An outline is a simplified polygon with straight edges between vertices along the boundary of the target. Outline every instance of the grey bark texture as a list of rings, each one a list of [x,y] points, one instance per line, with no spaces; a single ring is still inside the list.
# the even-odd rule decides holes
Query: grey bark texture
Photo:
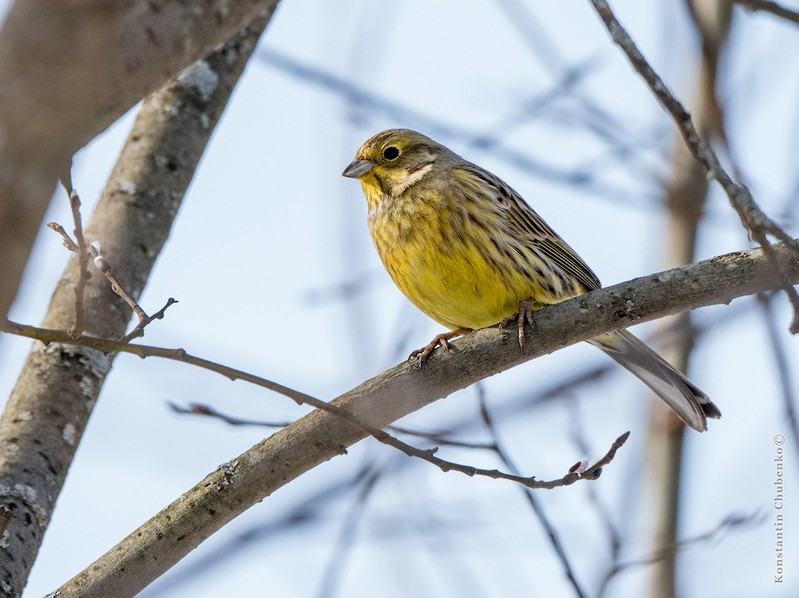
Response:
[[[476,331],[452,343],[452,351],[437,350],[421,370],[416,363],[402,363],[340,396],[333,404],[352,413],[371,426],[382,427],[422,407],[489,376],[539,356],[635,322],[643,322],[706,305],[726,303],[737,297],[779,287],[780,279],[760,249],[723,256],[603,289],[536,312],[536,332],[522,355],[515,334],[493,328]],[[317,410],[262,441],[230,462],[222,465],[51,595],[62,597],[102,598],[132,596],[151,583],[226,523],[310,469],[346,452],[346,448],[368,436],[363,429],[330,413]],[[780,247],[777,251],[792,282],[799,282],[799,255]]]
[[[267,12],[206,59],[194,65],[145,102],[86,231],[87,241],[99,240],[104,255],[132,297],[138,297],[167,238],[184,194],[211,134],[248,59],[272,11]],[[114,357],[95,350],[55,343],[44,346],[35,342],[0,422],[0,505],[12,514],[0,548],[0,589],[6,595],[19,596],[25,584],[71,462]],[[108,281],[95,269],[85,291],[84,326],[86,333],[111,338],[122,338],[131,316],[131,309],[111,291]],[[75,315],[75,287],[79,274],[77,259],[72,259],[56,288],[43,325],[64,330],[72,325]],[[113,110],[97,105],[93,109],[108,118]]]
[[[273,10],[278,0],[179,2],[160,0],[80,0],[60,3],[49,0],[16,0],[0,32],[0,256],[0,317],[5,317],[13,301],[32,246],[59,175],[68,168],[72,155],[141,99],[161,87],[183,69],[201,59],[267,9]]]
[[[671,410],[655,402],[652,409],[647,451],[647,471],[641,479],[649,486],[646,500],[640,502],[646,514],[641,519],[654,523],[651,551],[665,555],[651,566],[651,592],[652,598],[673,598],[678,595],[677,543],[681,508],[680,496],[685,496],[681,485],[685,428]],[[676,134],[672,159],[672,177],[665,189],[668,212],[664,254],[666,268],[694,262],[698,234],[710,183],[700,164],[694,158],[686,146]],[[691,108],[693,120],[700,135],[711,142],[725,139],[723,115],[717,94],[720,58],[726,42],[732,15],[732,3],[728,0],[692,0],[690,4],[702,48],[696,71],[696,89]],[[661,354],[680,371],[687,373],[695,338],[689,311],[663,321],[673,340]]]

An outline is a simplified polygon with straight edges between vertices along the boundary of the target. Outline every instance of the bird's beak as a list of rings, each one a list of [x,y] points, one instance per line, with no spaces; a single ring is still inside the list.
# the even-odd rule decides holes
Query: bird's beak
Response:
[[[342,176],[352,178],[359,178],[368,173],[373,167],[373,165],[370,161],[357,159],[350,163],[342,173]]]

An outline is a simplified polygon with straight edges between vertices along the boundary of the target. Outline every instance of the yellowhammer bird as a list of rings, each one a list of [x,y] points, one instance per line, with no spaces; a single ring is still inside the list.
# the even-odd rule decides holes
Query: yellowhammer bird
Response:
[[[364,143],[342,176],[360,179],[368,204],[368,221],[371,234],[383,264],[398,287],[419,309],[450,330],[416,353],[424,360],[436,346],[456,336],[512,318],[519,326],[519,340],[523,347],[525,320],[532,324],[531,311],[602,287],[597,277],[567,243],[560,238],[516,192],[503,181],[422,134],[408,129],[393,129],[379,133]],[[638,377],[668,403],[686,424],[699,431],[706,430],[706,418],[720,418],[720,410],[698,388],[629,332],[621,330],[589,340]]]

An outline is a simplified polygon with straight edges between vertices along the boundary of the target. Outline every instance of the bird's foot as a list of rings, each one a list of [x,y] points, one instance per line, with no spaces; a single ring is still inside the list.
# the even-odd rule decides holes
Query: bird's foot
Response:
[[[449,343],[448,341],[458,336],[471,332],[471,329],[463,328],[459,328],[449,332],[436,335],[431,342],[424,347],[413,351],[408,358],[410,360],[417,358],[421,364],[423,364],[436,347],[441,346],[448,350],[450,349]]]
[[[525,335],[525,324],[529,324],[533,331],[536,326],[534,321],[532,303],[529,299],[520,302],[519,309],[517,313],[504,319],[500,324],[500,328],[504,328],[516,323],[518,330],[518,341],[520,347],[523,353],[526,338]]]

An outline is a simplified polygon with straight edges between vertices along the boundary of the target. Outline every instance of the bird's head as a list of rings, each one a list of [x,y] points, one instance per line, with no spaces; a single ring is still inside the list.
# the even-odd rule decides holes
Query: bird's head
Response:
[[[377,134],[365,142],[357,152],[354,161],[342,172],[342,176],[360,179],[370,204],[382,196],[396,197],[413,185],[423,180],[433,167],[434,162],[443,160],[452,152],[420,133],[407,129],[390,129]]]

